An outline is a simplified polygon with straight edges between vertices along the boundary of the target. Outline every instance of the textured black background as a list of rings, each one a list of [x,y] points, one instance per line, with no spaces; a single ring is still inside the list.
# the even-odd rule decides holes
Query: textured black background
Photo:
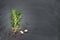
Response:
[[[21,10],[23,14],[22,24],[23,23],[24,24],[26,22],[30,23],[30,27],[27,28],[31,31],[25,35],[24,34],[23,40],[60,40],[59,38],[60,38],[59,34],[60,36],[60,30],[59,32],[60,26],[60,0],[0,0],[0,35],[2,39],[3,40],[8,40],[7,33],[9,29],[10,31],[11,26],[10,21],[10,12],[11,8],[15,8],[17,10]],[[15,40],[15,38],[13,37],[9,40]]]

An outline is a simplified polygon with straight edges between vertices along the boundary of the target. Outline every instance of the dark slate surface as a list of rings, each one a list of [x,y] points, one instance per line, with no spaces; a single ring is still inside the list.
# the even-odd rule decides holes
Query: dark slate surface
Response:
[[[60,30],[59,32],[60,28],[60,0],[0,0],[0,35],[2,39],[2,40],[15,40],[17,39],[13,37],[9,39],[8,39],[9,37],[7,35],[8,30],[12,29],[11,28],[10,19],[10,9],[12,8],[16,8],[17,10],[21,10],[23,14],[23,18],[21,22],[24,24],[26,22],[30,23],[30,28],[28,25],[28,29],[31,31],[29,33],[25,34],[23,38],[21,39],[26,40],[60,40],[59,37],[60,39]]]

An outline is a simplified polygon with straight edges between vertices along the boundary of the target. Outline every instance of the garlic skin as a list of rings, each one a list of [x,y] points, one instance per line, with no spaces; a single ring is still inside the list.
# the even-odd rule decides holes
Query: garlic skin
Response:
[[[24,34],[24,32],[22,31],[19,32],[22,34]]]
[[[24,31],[25,33],[28,32],[28,29],[25,29]]]

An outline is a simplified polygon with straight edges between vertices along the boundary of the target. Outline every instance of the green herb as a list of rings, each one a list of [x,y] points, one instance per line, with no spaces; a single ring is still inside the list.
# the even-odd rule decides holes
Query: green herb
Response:
[[[22,17],[22,13],[17,11],[14,9],[12,9],[11,12],[11,23],[13,31],[16,32],[18,31],[18,27],[19,28],[21,23],[20,22]]]

